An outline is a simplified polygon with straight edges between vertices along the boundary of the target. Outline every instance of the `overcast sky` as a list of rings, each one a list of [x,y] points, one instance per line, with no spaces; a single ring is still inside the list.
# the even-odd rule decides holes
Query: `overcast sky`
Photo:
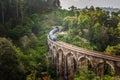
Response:
[[[69,9],[67,8],[73,5],[79,8],[85,8],[87,5],[88,7],[92,5],[96,7],[107,7],[120,8],[120,0],[60,0],[62,8],[67,9]]]

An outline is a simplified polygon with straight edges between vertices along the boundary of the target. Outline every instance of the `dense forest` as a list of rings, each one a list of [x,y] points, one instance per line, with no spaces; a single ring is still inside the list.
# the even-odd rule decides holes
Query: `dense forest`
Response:
[[[75,7],[70,9],[75,12],[75,15],[73,16],[68,16],[64,18],[63,26],[63,30],[67,32],[66,34],[59,36],[61,40],[62,40],[69,43],[76,45],[80,47],[87,48],[87,49],[99,51],[108,53],[109,54],[116,55],[120,55],[120,11],[111,13],[107,11],[105,11],[100,8],[99,7],[95,8],[92,6],[89,8],[85,8],[79,11],[78,12]]]
[[[48,53],[47,40],[46,40],[48,32],[53,28],[52,26],[58,25],[63,26],[62,30],[66,33],[64,34],[59,36],[58,38],[63,41],[72,44],[85,48],[99,51],[106,52],[106,54],[119,55],[120,55],[120,11],[110,13],[99,8],[94,8],[92,5],[90,8],[80,9],[82,10],[75,8],[77,7],[71,6],[69,9],[71,10],[65,10],[61,9],[60,1],[58,0],[4,0],[0,0],[0,80],[57,80],[56,72],[49,59]],[[80,73],[81,75],[80,76],[76,75],[74,76],[76,76],[75,80],[99,80],[101,79],[97,76],[91,71],[89,71],[85,69],[81,69]],[[102,79],[105,80],[109,80],[115,77],[113,76],[115,75],[107,75]]]
[[[85,7],[87,8],[81,9],[81,10],[73,6],[71,6],[69,10],[74,12],[74,15],[72,16],[68,16],[63,19],[63,30],[62,34],[59,34],[58,38],[63,41],[77,46],[80,47],[84,48],[101,52],[104,52],[104,54],[115,55],[120,55],[120,11],[116,12],[111,12],[102,10],[101,8],[97,7],[96,8],[92,6],[89,8]],[[93,71],[92,73],[92,70],[84,68],[83,68],[78,72],[80,72],[78,76],[74,79],[77,80],[99,80],[100,78],[96,76],[95,75]],[[115,76],[112,72],[108,71],[108,72],[109,73],[105,72],[103,77],[102,80],[114,80]]]
[[[61,15],[63,14],[58,11],[58,12],[56,11],[60,8],[60,4],[59,0],[0,0],[0,80],[42,80],[46,78],[56,78],[55,70],[51,67],[51,64],[48,59],[48,53],[47,46],[46,37],[50,29],[51,30],[52,29],[51,26],[55,25],[59,25],[61,22],[61,16],[59,20],[58,18],[57,15]],[[65,13],[67,14],[68,12],[66,11]]]

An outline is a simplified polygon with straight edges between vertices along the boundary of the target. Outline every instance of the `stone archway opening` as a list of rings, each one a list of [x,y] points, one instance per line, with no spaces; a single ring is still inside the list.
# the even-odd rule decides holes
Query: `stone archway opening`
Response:
[[[112,66],[109,64],[105,62],[101,62],[103,63],[100,63],[97,65],[96,74],[101,77],[104,75],[108,75],[112,76],[116,73],[115,72]]]
[[[82,67],[80,68],[84,67],[88,69],[88,70],[92,70],[92,64],[90,60],[91,59],[89,59],[84,56],[80,58],[79,59],[79,68]]]
[[[115,73],[114,67],[110,64],[106,63],[104,65],[104,74],[107,75],[113,76]]]
[[[79,66],[83,67],[81,66],[87,66],[87,61],[85,57],[81,57],[79,61]]]
[[[78,72],[76,76],[81,76],[79,77],[83,76],[83,74],[86,78],[88,76],[85,76],[86,75],[94,74],[93,73],[92,67],[92,63],[90,59],[91,58],[89,58],[86,56],[80,56],[80,58],[78,60]]]
[[[77,60],[76,62],[75,58],[73,58],[73,65],[74,69],[73,67],[74,72],[77,72]]]
[[[73,80],[74,78],[74,74],[77,70],[77,63],[75,58],[73,54],[72,53],[68,53],[66,56],[66,68],[67,76],[67,80]]]

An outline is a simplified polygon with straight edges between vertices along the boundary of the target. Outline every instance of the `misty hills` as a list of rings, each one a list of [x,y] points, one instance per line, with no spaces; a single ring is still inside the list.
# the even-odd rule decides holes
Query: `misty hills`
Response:
[[[112,12],[116,12],[120,11],[120,8],[116,8],[108,7],[101,7],[102,10]]]

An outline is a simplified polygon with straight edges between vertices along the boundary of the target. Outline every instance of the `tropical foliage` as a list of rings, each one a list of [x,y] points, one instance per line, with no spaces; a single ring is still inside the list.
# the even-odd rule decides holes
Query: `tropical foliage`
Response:
[[[54,25],[63,25],[63,30],[68,34],[60,35],[59,38],[60,40],[85,48],[93,50],[104,51],[107,53],[115,55],[120,55],[120,15],[119,17],[120,12],[113,12],[111,16],[110,17],[109,12],[104,11],[99,8],[95,8],[92,6],[89,8],[84,9],[80,10],[73,6],[72,5],[69,9],[71,10],[65,10],[61,9],[60,2],[59,0],[1,0],[0,3],[0,80],[41,80],[45,79],[56,80],[56,73],[53,67],[51,62],[48,57],[47,40],[46,41],[47,35]],[[99,77],[95,77],[97,76],[91,71],[84,69],[78,73],[81,75],[76,75],[76,80],[83,79],[87,80],[87,78],[92,79],[99,80]],[[107,77],[106,75],[104,80],[108,80],[112,77],[108,75]]]

